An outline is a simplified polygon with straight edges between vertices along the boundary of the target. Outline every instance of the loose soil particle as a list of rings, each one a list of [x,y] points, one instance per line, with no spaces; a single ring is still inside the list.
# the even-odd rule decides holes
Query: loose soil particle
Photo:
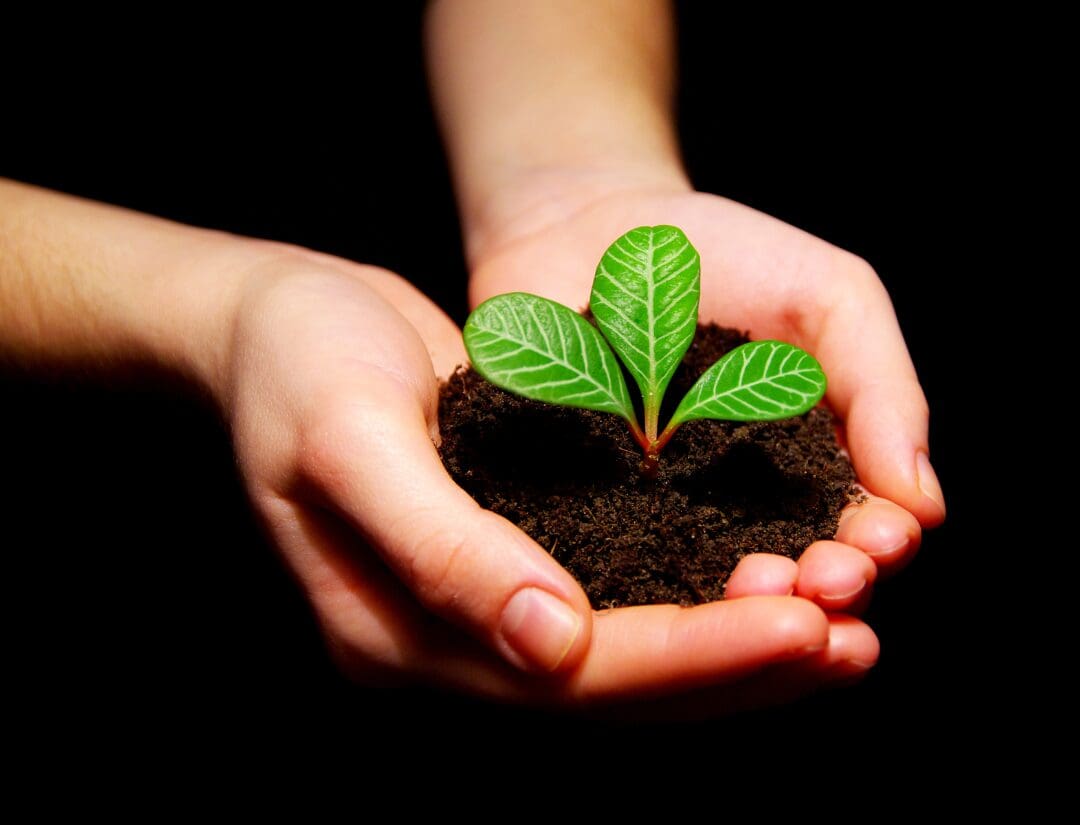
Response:
[[[840,511],[855,495],[853,470],[837,442],[832,414],[820,407],[799,418],[775,422],[694,421],[683,425],[661,455],[659,476],[653,482],[639,475],[641,452],[623,420],[614,415],[548,405],[517,397],[493,386],[469,368],[463,368],[441,387],[439,412],[443,461],[454,480],[481,504],[514,522],[546,549],[580,581],[595,608],[658,603],[694,604],[723,598],[726,581],[741,558],[755,552],[772,552],[796,559],[812,541],[834,537]],[[722,354],[749,339],[735,330],[703,325],[670,386],[660,421],[665,422],[693,381]],[[626,378],[633,395],[637,387]]]

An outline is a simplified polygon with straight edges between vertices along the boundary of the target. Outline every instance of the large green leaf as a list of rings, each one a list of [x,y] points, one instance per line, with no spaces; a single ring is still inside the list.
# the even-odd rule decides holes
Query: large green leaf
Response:
[[[541,297],[525,293],[507,293],[489,299],[471,313],[464,328],[464,342],[475,370],[492,383],[511,392],[539,401],[615,413],[637,425],[628,391],[615,356],[597,330],[580,315],[562,305]]]
[[[775,420],[800,415],[808,411],[823,397],[826,387],[826,378],[818,362],[808,353],[792,345],[777,341],[760,341],[745,344],[732,350],[705,371],[680,403],[669,424],[668,430],[688,420],[707,418],[744,421],[751,420]]]
[[[599,263],[592,289],[590,306],[598,326],[622,360],[640,388],[645,404],[646,418],[655,420],[664,391],[695,336],[700,292],[700,263],[698,254],[681,229],[671,226],[638,227],[623,235],[610,246]]]

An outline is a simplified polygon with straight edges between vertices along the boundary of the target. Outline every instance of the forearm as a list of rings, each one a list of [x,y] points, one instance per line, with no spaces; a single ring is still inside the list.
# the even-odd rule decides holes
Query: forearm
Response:
[[[427,30],[427,52],[433,93],[450,157],[470,257],[475,259],[495,235],[530,231],[530,224],[575,207],[565,196],[566,182],[572,180],[575,199],[590,184],[603,191],[626,187],[686,188],[673,121],[674,27],[668,0],[523,0],[511,4],[497,0],[437,0],[430,7]]]
[[[185,375],[213,393],[221,389],[230,325],[240,293],[241,275],[249,267],[260,246],[256,243],[0,179],[0,359],[38,366],[85,367],[107,370],[137,364],[150,364]]]

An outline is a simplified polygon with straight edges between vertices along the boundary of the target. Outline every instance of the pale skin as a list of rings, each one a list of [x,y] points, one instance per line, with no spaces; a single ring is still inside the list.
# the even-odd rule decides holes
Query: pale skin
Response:
[[[816,354],[830,378],[829,404],[837,411],[869,501],[845,513],[835,541],[813,544],[798,562],[762,553],[743,560],[729,582],[727,601],[686,609],[662,605],[593,612],[579,586],[544,550],[503,518],[481,509],[447,477],[437,456],[436,381],[465,360],[459,330],[418,291],[393,273],[301,249],[201,230],[0,180],[0,354],[32,365],[116,369],[138,361],[181,375],[213,399],[230,425],[247,488],[275,543],[311,602],[336,661],[361,683],[427,682],[499,700],[578,707],[636,700],[657,701],[658,712],[712,713],[792,698],[825,684],[859,678],[878,658],[878,640],[857,615],[877,575],[900,567],[916,551],[921,530],[944,518],[940,490],[916,457],[926,450],[926,408],[887,297],[868,265],[795,229],[721,198],[691,192],[679,165],[668,110],[670,52],[663,4],[552,3],[445,2],[432,5],[427,34],[433,81],[464,215],[473,301],[518,288],[579,306],[586,302],[592,269],[607,243],[630,226],[670,222],[685,228],[703,257],[702,316],[794,342]],[[552,127],[542,142],[535,137],[538,117]]]

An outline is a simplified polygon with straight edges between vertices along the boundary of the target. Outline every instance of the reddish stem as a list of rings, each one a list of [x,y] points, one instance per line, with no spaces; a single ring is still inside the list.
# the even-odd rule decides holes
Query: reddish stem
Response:
[[[657,440],[651,445],[651,449],[657,453],[658,453],[665,447],[679,427],[678,423],[675,425],[669,424],[661,434]]]
[[[629,420],[628,422],[632,435],[644,452],[648,453],[650,449],[650,442],[646,435],[635,420]]]
[[[635,421],[630,421],[629,423],[632,434],[644,453],[643,461],[640,466],[640,471],[643,477],[653,479],[657,477],[659,465],[659,453],[670,440],[678,428],[678,424],[674,426],[669,425],[657,439],[650,439]]]

